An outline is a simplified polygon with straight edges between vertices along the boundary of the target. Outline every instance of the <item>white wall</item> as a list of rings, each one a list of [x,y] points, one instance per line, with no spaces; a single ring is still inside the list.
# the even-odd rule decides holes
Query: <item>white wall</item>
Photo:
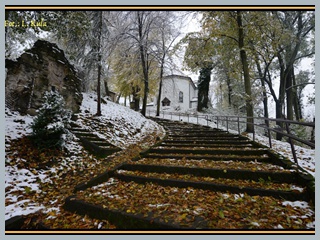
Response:
[[[188,110],[191,106],[190,101],[193,97],[196,97],[196,93],[195,90],[192,85],[188,79],[173,77],[171,78],[164,78],[163,81],[163,85],[161,97],[161,102],[166,96],[171,102],[170,107],[172,110],[179,109],[182,111]],[[179,102],[179,91],[183,92],[183,103]],[[160,109],[162,110],[169,109],[166,107],[162,108],[162,103]]]

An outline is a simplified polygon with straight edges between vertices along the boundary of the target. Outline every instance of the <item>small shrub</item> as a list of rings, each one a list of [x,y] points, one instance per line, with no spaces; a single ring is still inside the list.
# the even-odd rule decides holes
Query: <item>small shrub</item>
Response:
[[[56,91],[49,91],[44,94],[44,102],[30,126],[32,130],[31,138],[36,145],[40,148],[63,148],[65,136],[68,132],[67,128],[69,125],[71,117],[71,111],[65,109],[65,103],[63,97]]]

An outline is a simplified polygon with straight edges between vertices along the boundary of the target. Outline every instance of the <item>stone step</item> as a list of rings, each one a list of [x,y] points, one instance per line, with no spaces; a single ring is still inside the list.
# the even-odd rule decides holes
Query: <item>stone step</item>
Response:
[[[86,133],[90,132],[90,130],[79,127],[80,128],[71,128],[70,131],[78,133],[77,132],[83,133],[81,132]]]
[[[215,144],[222,144],[222,145],[226,144],[237,145],[248,144],[252,144],[252,141],[246,140],[217,140],[213,139],[201,140],[194,139],[194,140],[187,139],[181,140],[182,139],[176,140],[166,139],[161,143],[170,145],[171,144],[196,144],[201,145],[206,144],[210,145],[211,144],[217,145]]]
[[[208,144],[190,143],[185,144],[183,143],[170,143],[164,142],[159,146],[163,147],[167,147],[186,148],[194,147],[207,148],[223,148],[242,147],[253,147],[253,145],[249,143],[241,143],[237,144],[225,143],[212,143]]]
[[[266,189],[247,187],[242,187],[222,184],[218,184],[206,182],[200,182],[188,181],[172,179],[163,179],[155,177],[147,177],[130,175],[126,175],[118,173],[114,173],[113,177],[122,181],[129,182],[133,181],[140,184],[152,183],[156,184],[167,187],[165,186],[184,188],[191,188],[207,190],[218,192],[238,193],[245,193],[249,195],[256,196],[256,195],[263,196],[269,196],[290,201],[310,201],[309,196],[305,193],[300,193],[292,191],[284,191],[278,190]]]
[[[200,160],[221,161],[241,161],[246,162],[255,161],[260,162],[269,163],[281,166],[284,164],[280,163],[275,163],[275,161],[269,157],[267,156],[243,156],[241,157],[233,155],[219,155],[221,156],[215,155],[197,155],[177,154],[161,154],[150,153],[146,154],[140,155],[145,158],[162,159],[177,159],[196,160]]]
[[[76,134],[77,137],[85,139],[89,141],[100,141],[101,139],[97,136],[92,134],[90,135],[83,136],[77,135]]]
[[[146,216],[141,215],[143,214],[135,214],[129,213],[123,209],[123,211],[119,210],[109,209],[103,206],[96,204],[89,203],[79,199],[75,196],[69,196],[65,201],[64,207],[67,211],[74,212],[83,216],[88,216],[94,219],[108,220],[111,223],[116,226],[120,229],[161,229],[188,229],[188,228],[175,224],[165,222],[156,217],[155,218],[151,212]],[[190,230],[195,228],[191,226]]]
[[[183,137],[179,135],[170,135],[166,138],[172,140],[199,140],[197,139],[206,140],[247,140],[247,138],[242,136],[232,135],[224,135],[218,136],[220,135],[214,136],[183,136]]]
[[[205,177],[220,178],[237,179],[246,180],[261,181],[261,179],[265,181],[280,183],[297,183],[297,176],[295,172],[289,172],[259,171],[246,170],[232,169],[226,169],[204,168],[195,167],[173,166],[164,165],[146,164],[123,164],[118,170],[138,171],[145,172],[176,174],[187,174],[197,176]]]
[[[268,154],[267,150],[263,149],[253,149],[251,148],[247,149],[241,148],[233,149],[227,148],[229,149],[207,148],[200,149],[198,148],[194,149],[176,148],[172,148],[160,147],[158,148],[153,148],[148,151],[148,153],[167,154],[171,153],[174,154],[181,154],[208,155],[232,155],[245,156],[254,155],[258,156]]]
[[[229,132],[224,130],[218,129],[209,128],[203,129],[205,128],[194,129],[190,129],[188,128],[184,129],[180,129],[170,128],[170,132],[182,133],[186,134],[201,133],[199,134],[206,133],[227,133]]]
[[[107,146],[115,146],[105,140],[92,140],[91,142],[97,145],[102,147]]]
[[[115,153],[122,150],[121,148],[115,146],[104,139],[99,138],[98,136],[92,133],[88,132],[83,132],[79,133],[80,132],[74,134],[80,139],[80,140],[85,148],[86,149],[93,154],[98,157],[102,158]]]
[[[75,132],[73,133],[77,136],[89,138],[94,137],[98,137],[96,135],[90,132],[81,131],[83,132],[78,131],[80,132]]]
[[[175,133],[169,132],[167,136],[172,138],[175,137],[184,138],[195,137],[199,138],[206,137],[238,137],[240,136],[228,133],[223,132],[219,133],[220,132],[210,133],[212,132],[204,133],[196,133],[196,132],[191,134],[187,134],[183,132],[179,133]]]

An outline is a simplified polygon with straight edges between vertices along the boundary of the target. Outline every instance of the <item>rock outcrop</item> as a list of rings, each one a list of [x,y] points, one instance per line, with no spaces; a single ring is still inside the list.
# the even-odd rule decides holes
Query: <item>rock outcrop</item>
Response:
[[[81,86],[82,86],[81,81],[77,76],[76,71],[65,56],[64,52],[60,49],[56,45],[46,41],[38,40],[31,49],[28,50],[24,53],[15,61],[6,59],[6,78],[5,83],[6,90],[5,94],[6,100],[6,106],[13,110],[16,110],[23,114],[30,112],[34,112],[34,110],[39,108],[42,104],[44,92],[54,89],[58,91],[64,98],[66,103],[66,107],[74,112],[78,112],[82,101]]]

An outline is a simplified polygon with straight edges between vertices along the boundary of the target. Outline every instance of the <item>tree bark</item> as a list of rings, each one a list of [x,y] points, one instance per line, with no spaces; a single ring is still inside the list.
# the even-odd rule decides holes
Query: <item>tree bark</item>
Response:
[[[132,88],[133,101],[134,107],[133,105],[133,110],[138,111],[140,110],[140,98],[139,94],[138,94],[140,90],[138,86],[136,86]]]
[[[204,108],[208,108],[208,95],[209,91],[210,77],[212,68],[203,68],[200,70],[200,74],[198,86],[198,98],[197,111],[201,112],[203,109]]]
[[[156,116],[159,116],[160,114],[160,106],[161,102],[162,86],[162,78],[161,76],[159,83],[159,88],[157,102],[157,107]],[[162,72],[162,69],[161,70]]]
[[[265,118],[269,118],[268,109],[268,99],[266,90],[265,81],[265,76],[262,72],[261,66],[259,62],[258,58],[256,55],[255,60],[258,71],[261,82],[262,90],[263,99],[264,115]],[[268,126],[270,121],[266,120],[265,121],[266,126]]]
[[[295,116],[296,120],[299,121],[303,118],[302,115],[301,99],[299,97],[297,91],[298,89],[295,87],[292,89],[293,95],[293,104]],[[293,82],[293,86],[295,86],[297,85],[296,82],[294,71],[294,69],[292,69],[293,73],[292,72],[293,79],[292,77]]]
[[[161,59],[160,74],[159,88],[157,102],[157,107],[156,116],[159,116],[160,114],[160,105],[161,101],[162,87],[162,81],[164,69],[164,63],[166,55],[164,50],[164,53]],[[162,41],[163,45],[162,46],[163,50],[165,49],[165,45],[163,44],[165,44],[164,40]]]
[[[97,111],[96,115],[99,116],[101,116],[101,67],[102,69],[101,62],[102,57],[101,54],[101,44],[102,26],[102,11],[100,11],[99,13],[98,11],[99,17],[99,21],[98,43],[98,50],[97,48],[98,54],[98,75],[97,92]]]
[[[286,90],[287,108],[287,119],[289,120],[293,120],[293,100],[292,83],[292,71],[290,70],[286,77]],[[292,65],[291,70],[293,67]]]
[[[253,122],[254,124],[253,115],[253,109],[252,98],[251,85],[249,71],[247,56],[246,52],[244,49],[244,34],[242,20],[242,16],[241,11],[237,11],[238,36],[238,40],[240,52],[240,56],[242,64],[244,77],[245,92],[246,96],[245,97],[246,105],[247,119],[246,132],[253,133],[254,131],[254,127]]]
[[[228,72],[226,72],[227,87],[228,89],[228,105],[230,109],[232,106],[232,91],[231,80]]]
[[[143,27],[147,27],[144,25],[143,13],[142,15],[141,12],[137,11],[138,23],[139,43],[140,59],[141,57],[141,64],[143,72],[144,82],[144,90],[143,103],[141,113],[144,116],[146,116],[146,108],[148,95],[149,89],[149,82],[148,65],[147,52],[147,48],[144,44],[147,42],[144,36],[143,35]]]

